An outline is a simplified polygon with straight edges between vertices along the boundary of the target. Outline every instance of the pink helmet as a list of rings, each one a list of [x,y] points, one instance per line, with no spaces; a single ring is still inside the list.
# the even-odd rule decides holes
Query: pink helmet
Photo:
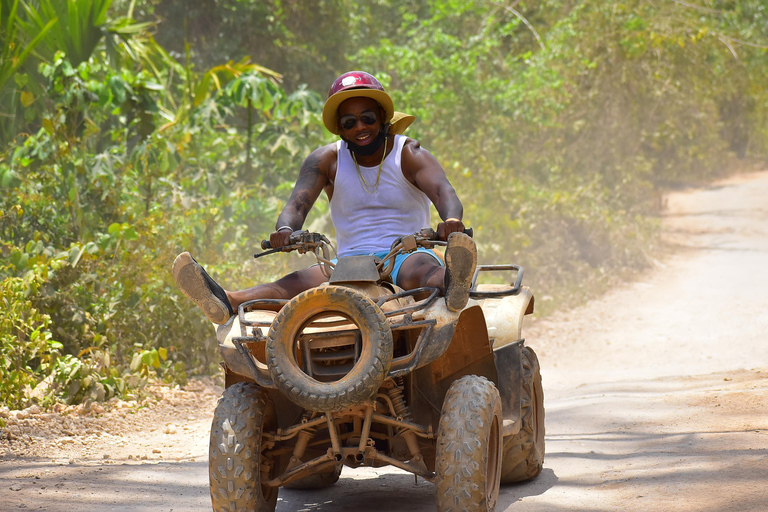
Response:
[[[328,97],[323,110],[323,123],[329,131],[337,135],[339,134],[338,119],[338,106],[347,99],[355,97],[366,97],[371,98],[378,102],[385,111],[386,115],[383,121],[387,123],[391,120],[394,114],[393,102],[379,81],[371,74],[361,71],[350,71],[341,75],[334,81],[329,90]]]

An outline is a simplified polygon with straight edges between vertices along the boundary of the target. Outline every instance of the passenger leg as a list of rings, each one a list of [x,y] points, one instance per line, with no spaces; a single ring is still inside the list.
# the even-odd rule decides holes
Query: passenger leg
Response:
[[[195,303],[213,323],[222,324],[227,322],[237,309],[239,305],[250,300],[263,299],[289,299],[310,288],[317,286],[327,280],[319,266],[312,267],[294,272],[272,283],[258,285],[245,290],[229,292],[225,290],[209,276],[205,270],[187,251],[177,257],[173,265],[173,274],[177,285],[185,295]]]
[[[328,280],[319,265],[316,265],[293,272],[283,277],[272,283],[261,284],[244,290],[236,291],[226,292],[232,307],[236,310],[240,304],[251,300],[262,299],[291,299],[300,293],[309,289],[320,285]]]

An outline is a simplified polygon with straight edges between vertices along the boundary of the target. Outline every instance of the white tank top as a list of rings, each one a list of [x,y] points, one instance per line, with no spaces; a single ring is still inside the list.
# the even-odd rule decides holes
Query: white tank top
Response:
[[[383,162],[378,188],[372,192],[366,191],[363,187],[347,144],[343,140],[337,143],[337,167],[332,198],[330,202],[331,214],[336,233],[339,257],[388,251],[395,238],[417,232],[422,228],[429,227],[431,202],[426,195],[403,176],[401,162],[402,150],[407,137],[396,134],[393,148]],[[368,184],[375,185],[378,169],[378,164],[374,167],[360,166],[360,172]]]

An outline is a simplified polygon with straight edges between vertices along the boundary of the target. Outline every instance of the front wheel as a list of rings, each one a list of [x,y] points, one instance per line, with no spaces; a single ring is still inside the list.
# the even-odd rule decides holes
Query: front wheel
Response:
[[[501,400],[497,389],[491,382],[482,377],[471,375],[461,378],[453,383],[446,394],[439,423],[436,453],[436,496],[437,508],[439,512],[481,511],[490,512],[494,510],[499,494],[501,467],[501,439],[502,411]]]
[[[264,482],[274,477],[275,469],[274,461],[264,455],[264,433],[275,431],[277,424],[274,406],[262,389],[251,382],[241,382],[226,389],[216,407],[210,435],[209,476],[211,499],[214,512],[273,512],[276,508],[278,488],[265,486]]]
[[[545,450],[544,441],[545,434],[544,419],[543,391],[540,367],[537,356],[531,348],[525,347],[522,354],[523,378],[522,386],[521,415],[522,425],[520,431],[516,434],[506,437],[503,444],[503,460],[501,481],[506,484],[525,481],[538,476],[542,470]]]

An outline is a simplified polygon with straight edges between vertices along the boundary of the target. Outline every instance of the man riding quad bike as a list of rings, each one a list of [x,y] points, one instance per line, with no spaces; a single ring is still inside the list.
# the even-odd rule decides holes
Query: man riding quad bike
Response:
[[[274,510],[279,487],[317,488],[335,483],[343,467],[392,465],[436,483],[438,510],[494,510],[500,483],[524,480],[539,474],[543,458],[543,405],[538,360],[520,336],[522,317],[534,309],[529,289],[521,287],[522,269],[513,265],[476,267],[475,244],[465,231],[462,206],[439,164],[419,143],[398,134],[413,118],[395,113],[390,99],[376,79],[364,72],[349,72],[335,80],[323,113],[325,126],[343,139],[318,149],[305,160],[293,192],[264,248],[315,253],[318,264],[244,291],[227,291],[220,287],[188,253],[181,253],[172,268],[178,286],[218,325],[217,337],[225,368],[226,389],[216,409],[211,434],[210,471],[211,495],[215,510]],[[323,235],[300,231],[308,212],[323,189],[329,197],[338,246],[338,258],[330,259],[330,243]],[[514,286],[475,285],[480,270],[518,270]],[[442,219],[436,231],[420,229],[428,224],[430,201]],[[445,245],[445,263],[431,248]]]
[[[320,488],[337,482],[343,465],[353,468],[392,465],[435,483],[437,510],[494,510],[500,483],[519,482],[539,475],[544,457],[544,409],[538,359],[521,337],[522,316],[533,311],[532,293],[521,285],[522,269],[513,265],[479,266],[476,271],[517,270],[514,285],[473,285],[470,300],[460,312],[449,311],[434,289],[400,290],[388,278],[396,254],[441,244],[428,229],[396,240],[383,261],[373,256],[354,256],[330,260],[328,239],[318,233],[296,232],[288,249],[314,253],[330,281],[288,300],[260,299],[240,305],[237,315],[216,329],[225,370],[226,389],[215,410],[210,443],[210,480],[213,508],[217,511],[274,511],[279,487]]]

